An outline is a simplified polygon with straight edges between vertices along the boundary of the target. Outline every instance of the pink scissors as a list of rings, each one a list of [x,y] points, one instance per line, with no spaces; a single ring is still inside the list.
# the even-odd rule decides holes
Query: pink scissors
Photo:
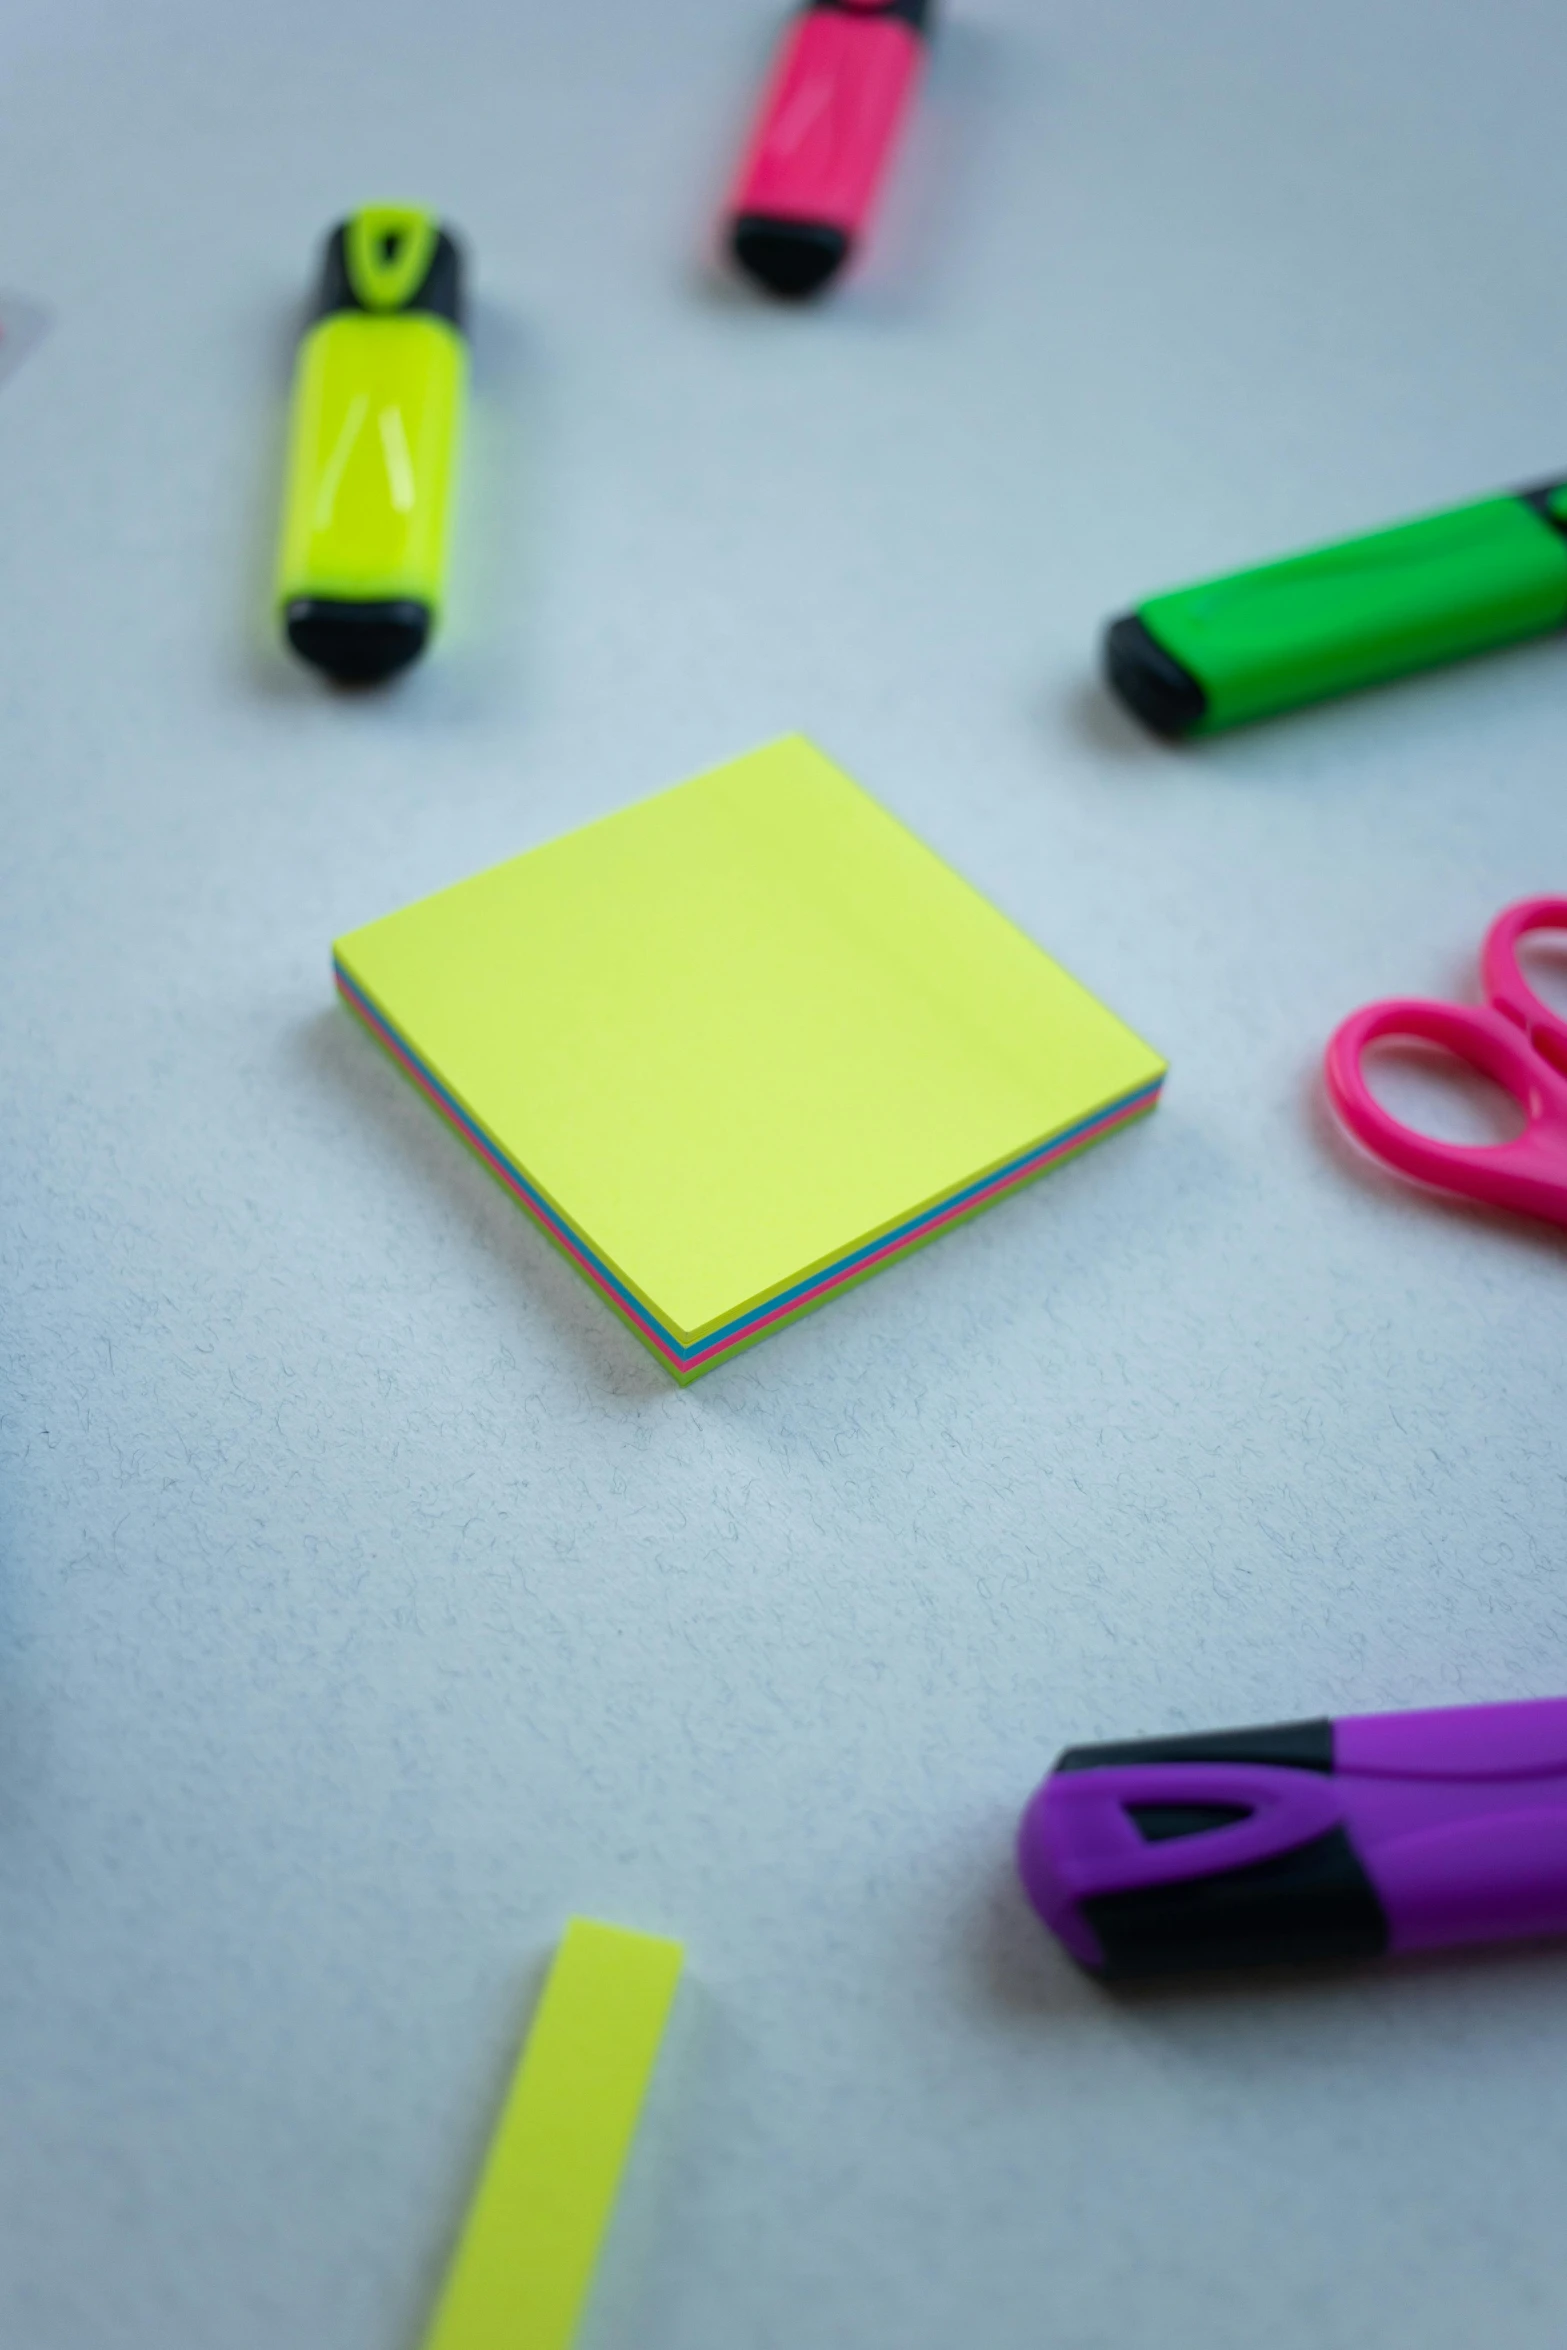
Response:
[[[1474,1008],[1420,999],[1396,999],[1373,1004],[1353,1014],[1335,1032],[1326,1050],[1325,1073],[1329,1096],[1342,1123],[1371,1153],[1400,1172],[1441,1189],[1567,1226],[1567,1022],[1540,999],[1520,973],[1516,948],[1525,934],[1548,929],[1567,930],[1567,898],[1541,897],[1514,905],[1500,915],[1487,933],[1480,958],[1485,1004]],[[1441,1046],[1494,1081],[1522,1107],[1528,1122],[1520,1135],[1499,1145],[1463,1146],[1427,1137],[1393,1117],[1370,1093],[1360,1066],[1367,1045],[1384,1038],[1414,1038]]]

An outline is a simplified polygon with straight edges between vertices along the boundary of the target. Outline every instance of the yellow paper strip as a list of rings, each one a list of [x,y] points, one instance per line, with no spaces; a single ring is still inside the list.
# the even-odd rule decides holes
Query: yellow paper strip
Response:
[[[684,1952],[678,1943],[576,1918],[562,1936],[429,2336],[425,2350],[568,2350],[583,2307],[679,1977]]]

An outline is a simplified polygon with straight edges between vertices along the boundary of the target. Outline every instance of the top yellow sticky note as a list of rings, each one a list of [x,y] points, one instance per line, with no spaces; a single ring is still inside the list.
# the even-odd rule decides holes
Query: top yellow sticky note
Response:
[[[780,741],[350,933],[334,949],[342,993],[490,1165],[678,1377],[689,1377],[1153,1104],[1165,1070],[1161,1058],[811,745],[797,736]]]

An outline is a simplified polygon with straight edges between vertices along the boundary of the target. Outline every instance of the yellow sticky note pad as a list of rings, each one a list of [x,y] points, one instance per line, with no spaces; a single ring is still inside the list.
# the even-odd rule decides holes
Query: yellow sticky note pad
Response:
[[[434,1103],[678,1379],[688,1379],[1153,1106],[1165,1071],[1161,1058],[807,741],[789,737],[340,938],[334,958],[341,993]]]
[[[570,1921],[561,1940],[424,2350],[568,2350],[581,2315],[681,1970],[680,1944],[581,1919]]]

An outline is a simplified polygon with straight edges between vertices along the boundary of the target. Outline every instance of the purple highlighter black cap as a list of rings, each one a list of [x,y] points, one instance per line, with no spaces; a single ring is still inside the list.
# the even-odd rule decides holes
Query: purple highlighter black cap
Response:
[[[1567,1933],[1567,1699],[1331,1720],[1067,1749],[1026,1810],[1018,1837],[1019,1870],[1033,1906],[1086,1968],[1116,1978],[1276,1961],[1360,1957],[1464,1943]]]

